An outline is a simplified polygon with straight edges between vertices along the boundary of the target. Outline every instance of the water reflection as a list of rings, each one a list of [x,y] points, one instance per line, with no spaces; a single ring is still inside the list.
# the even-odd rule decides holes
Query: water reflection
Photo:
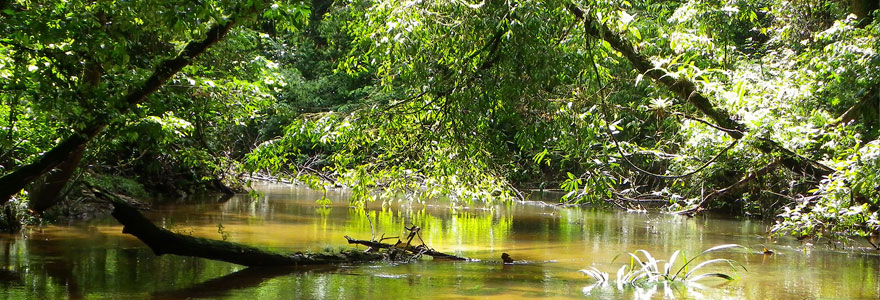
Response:
[[[576,271],[591,266],[610,273],[621,265],[620,253],[644,249],[657,257],[668,257],[677,249],[689,257],[718,244],[736,243],[759,248],[763,243],[778,253],[770,256],[742,252],[715,255],[737,260],[750,270],[739,273],[740,279],[717,287],[720,282],[706,282],[706,289],[647,287],[620,290],[593,288],[587,297],[613,299],[648,295],[658,299],[668,293],[677,298],[740,298],[763,299],[844,298],[877,298],[880,294],[878,256],[855,253],[836,253],[821,245],[803,252],[803,245],[791,240],[773,241],[765,238],[765,222],[707,217],[691,218],[652,214],[634,214],[585,208],[565,208],[536,204],[467,205],[452,207],[443,203],[413,204],[393,201],[387,205],[372,203],[361,209],[350,208],[345,193],[332,195],[333,204],[325,208],[314,204],[321,194],[293,186],[263,185],[264,197],[254,200],[242,195],[220,202],[215,196],[188,202],[159,204],[146,215],[171,230],[208,238],[221,239],[224,232],[230,241],[282,251],[322,250],[349,247],[343,235],[368,240],[372,235],[403,236],[403,226],[419,225],[425,242],[436,250],[484,260],[480,262],[435,262],[428,260],[399,266],[385,263],[314,269],[254,270],[219,262],[172,256],[155,257],[140,241],[121,233],[121,227],[111,219],[94,220],[85,224],[31,228],[26,239],[19,235],[1,235],[0,299],[130,298],[137,299],[213,298],[237,299],[310,298],[326,299],[379,298],[584,298],[584,288],[594,283]],[[526,264],[503,265],[498,262],[503,251]]]
[[[281,276],[297,276],[301,274],[308,274],[313,271],[324,272],[329,272],[339,269],[335,266],[320,266],[322,267],[278,268],[248,268],[202,282],[191,286],[187,286],[183,288],[172,290],[156,292],[152,294],[152,299],[181,299],[204,298],[219,298],[229,296],[231,292],[238,290],[258,287],[265,282],[273,278]]]

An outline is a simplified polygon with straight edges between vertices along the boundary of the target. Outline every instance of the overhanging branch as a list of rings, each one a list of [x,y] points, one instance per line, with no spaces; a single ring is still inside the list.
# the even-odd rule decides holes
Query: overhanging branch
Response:
[[[632,64],[638,70],[648,77],[668,88],[672,92],[692,105],[723,129],[724,133],[737,140],[742,139],[748,130],[746,126],[734,120],[729,112],[714,106],[708,97],[700,92],[694,83],[684,78],[676,78],[664,70],[655,67],[647,57],[637,52],[632,45],[605,25],[598,22],[574,4],[570,4],[567,8],[575,17],[584,21],[584,29],[589,35],[606,41]],[[817,181],[832,173],[833,169],[820,163],[801,156],[785,148],[777,142],[766,138],[758,138],[750,141],[750,145],[767,155],[780,158],[780,164],[794,172],[811,178]]]

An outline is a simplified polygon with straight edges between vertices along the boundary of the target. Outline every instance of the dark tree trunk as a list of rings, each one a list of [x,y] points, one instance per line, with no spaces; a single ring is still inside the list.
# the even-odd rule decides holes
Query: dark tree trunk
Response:
[[[23,166],[0,178],[0,204],[4,204],[13,196],[21,191],[24,187],[69,159],[79,148],[84,147],[102,131],[111,120],[109,116],[105,114],[94,118],[86,128],[69,136],[56,146],[42,155],[36,162]],[[124,114],[133,107],[145,101],[147,97],[157,91],[168,80],[186,66],[192,63],[197,57],[226,36],[235,23],[232,19],[224,23],[216,25],[209,30],[205,39],[201,41],[192,41],[175,58],[163,61],[149,78],[141,85],[130,90],[122,100],[126,104],[118,113]]]
[[[398,249],[407,251],[413,253],[417,253],[430,256],[435,259],[444,260],[455,260],[470,261],[471,259],[445,253],[439,252],[424,245],[418,245],[414,246],[409,243],[412,241],[411,234],[410,241],[404,244],[400,239],[396,245],[372,241],[354,239],[348,236],[345,236],[349,244],[358,244],[370,247],[371,250],[386,249]]]
[[[876,0],[851,0],[851,11],[860,21],[860,25],[864,26],[868,24],[872,21],[872,14],[875,10],[880,9],[880,1]]]
[[[61,192],[73,176],[83,157],[85,148],[85,143],[70,153],[68,158],[58,165],[54,171],[47,174],[37,187],[33,188],[29,194],[30,200],[28,204],[31,210],[39,214],[43,213],[47,209],[55,205],[61,200],[60,196]]]
[[[287,254],[272,252],[241,244],[195,237],[188,235],[175,233],[155,225],[129,203],[135,202],[124,196],[109,192],[97,187],[87,185],[95,195],[110,202],[114,207],[112,215],[123,227],[123,233],[134,235],[145,244],[158,256],[170,254],[217,260],[252,267],[282,267],[367,262],[394,259],[406,251],[412,255],[402,256],[408,258],[429,255],[435,259],[456,260],[470,260],[466,258],[439,252],[423,244],[419,245],[411,244],[421,228],[413,226],[405,244],[400,240],[394,245],[370,241],[356,240],[346,236],[349,244],[359,244],[371,247],[366,251],[353,250],[341,252],[337,254],[321,253],[313,254],[297,253]],[[379,249],[390,250],[383,253]]]
[[[603,24],[597,22],[589,17],[578,7],[571,5],[568,9],[579,19],[584,20],[586,32],[596,38],[603,39],[630,61],[633,66],[648,77],[665,86],[679,97],[695,107],[719,126],[725,129],[724,132],[731,137],[738,140],[743,138],[747,130],[746,126],[734,120],[730,113],[722,109],[716,108],[708,98],[697,90],[696,85],[688,80],[671,76],[665,71],[654,67],[649,59],[635,50],[633,46]],[[811,178],[817,181],[832,173],[832,169],[819,163],[803,157],[785,148],[777,142],[766,138],[757,138],[750,145],[763,153],[775,157],[779,156],[780,164],[794,172]]]
[[[264,267],[320,265],[383,260],[387,257],[383,254],[355,251],[345,252],[338,254],[306,254],[302,253],[284,254],[272,252],[245,245],[196,237],[175,233],[155,225],[145,217],[135,208],[119,200],[113,200],[114,209],[111,215],[123,225],[123,233],[131,234],[143,242],[158,256],[169,254],[196,257],[227,262],[252,267]],[[103,194],[104,197],[113,198],[113,195]]]
[[[311,0],[311,8],[309,24],[305,34],[314,41],[316,47],[323,47],[327,45],[327,41],[320,34],[318,27],[326,14],[328,13],[334,2],[334,0]]]
[[[689,209],[676,212],[679,214],[691,214],[701,209],[709,206],[714,201],[728,194],[735,193],[739,193],[745,186],[745,185],[774,170],[779,165],[780,161],[774,161],[766,166],[750,174],[744,178],[725,188],[713,192],[703,198],[697,206]]]
[[[877,128],[880,128],[880,93],[878,93],[878,87],[875,87],[864,94],[858,102],[852,106],[831,123],[828,125],[833,126],[844,125],[854,121],[864,125],[867,129],[868,134],[864,140],[870,140],[876,137]]]
[[[86,143],[76,148],[73,152],[68,155],[70,156],[56,167],[55,172],[51,172],[43,178],[45,179],[34,187],[30,194],[30,200],[28,204],[33,211],[39,214],[58,203],[61,199],[60,195],[75,173],[85,153],[85,149]],[[91,91],[98,87],[103,71],[101,65],[94,61],[90,60],[86,64],[83,73],[83,79],[81,84]],[[105,24],[106,20],[99,18],[101,23]],[[102,12],[97,15],[104,16]]]

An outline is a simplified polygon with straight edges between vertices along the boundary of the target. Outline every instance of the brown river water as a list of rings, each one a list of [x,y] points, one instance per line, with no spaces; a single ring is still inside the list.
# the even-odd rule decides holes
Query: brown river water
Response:
[[[157,205],[145,215],[166,228],[190,235],[237,242],[283,252],[336,250],[350,247],[343,236],[369,240],[372,234],[391,236],[404,235],[403,227],[414,224],[422,228],[424,242],[439,251],[477,259],[473,262],[432,261],[429,257],[409,264],[378,263],[275,270],[249,269],[228,263],[168,255],[157,257],[137,239],[121,233],[121,226],[109,217],[78,223],[27,228],[23,234],[0,235],[0,299],[485,299],[674,299],[880,299],[880,256],[875,252],[839,248],[823,242],[813,246],[792,239],[767,237],[768,222],[700,216],[692,218],[654,213],[643,214],[593,208],[562,208],[536,201],[529,203],[451,205],[447,202],[414,203],[399,201],[370,203],[365,210],[350,208],[344,192],[330,192],[332,205],[323,208],[315,202],[322,195],[302,187],[265,183],[257,187],[265,195],[255,200],[243,195],[218,204],[216,196]],[[594,286],[595,281],[577,271],[591,266],[614,277],[619,267],[630,262],[624,253],[644,249],[658,259],[667,259],[677,249],[689,258],[712,246],[731,243],[741,244],[753,250],[734,249],[710,254],[707,258],[731,258],[748,270],[718,264],[700,271],[730,274],[735,280],[707,279],[695,284],[648,284],[636,287]],[[518,262],[512,265],[501,264],[500,255],[506,251]],[[776,252],[771,255],[760,254],[764,246]]]

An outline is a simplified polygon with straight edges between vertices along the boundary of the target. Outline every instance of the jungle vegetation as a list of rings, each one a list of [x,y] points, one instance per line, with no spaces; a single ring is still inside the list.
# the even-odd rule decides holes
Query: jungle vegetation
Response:
[[[470,0],[154,1],[88,1],[2,0],[0,4],[0,196],[4,226],[80,215],[95,186],[131,196],[181,197],[203,188],[229,193],[244,192],[255,175],[267,175],[297,180],[317,189],[348,188],[354,205],[370,201],[423,201],[440,197],[454,202],[523,200],[530,190],[563,190],[562,201],[631,209],[650,205],[669,212],[692,214],[710,210],[737,216],[776,218],[773,233],[803,237],[868,237],[880,235],[880,73],[878,0],[689,0],[685,1],[615,0],[474,1]]]

